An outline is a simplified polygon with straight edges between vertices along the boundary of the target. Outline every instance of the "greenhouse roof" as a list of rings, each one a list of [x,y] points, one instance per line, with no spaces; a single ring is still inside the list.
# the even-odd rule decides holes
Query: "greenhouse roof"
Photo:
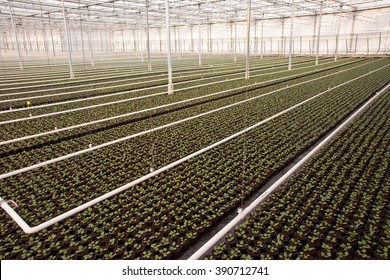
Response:
[[[148,14],[150,28],[165,26],[165,0],[64,0],[64,7],[67,13],[68,20],[76,22],[87,21],[94,23],[100,22],[103,26],[113,28],[122,28],[146,23],[146,14]],[[390,7],[390,0],[377,1],[369,0],[354,0],[350,1],[338,0],[330,0],[326,1],[314,0],[305,1],[301,0],[251,0],[251,20],[290,18],[293,7],[295,16],[312,16],[320,13],[325,14],[342,12],[349,13],[366,10]],[[248,0],[169,0],[171,24],[172,26],[191,25],[198,25],[200,20],[201,24],[224,23],[229,23],[235,20],[242,21],[246,20]],[[36,27],[38,20],[43,24],[49,20],[54,23],[63,21],[62,1],[56,0],[0,0],[0,26],[9,26],[11,9],[17,25]]]

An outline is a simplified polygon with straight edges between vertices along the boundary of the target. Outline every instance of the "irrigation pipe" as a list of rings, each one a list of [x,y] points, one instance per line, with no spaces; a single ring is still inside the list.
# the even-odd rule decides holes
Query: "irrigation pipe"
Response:
[[[253,210],[267,197],[277,188],[283,183],[296,171],[303,165],[319,150],[325,145],[338,133],[346,126],[359,114],[378,97],[385,91],[390,88],[390,83],[388,83],[383,89],[378,92],[363,105],[357,110],[346,120],[341,124],[329,135],[322,141],[311,151],[305,156],[287,172],[273,184],[263,193],[246,208],[238,211],[238,215],[233,219],[223,228],[208,241],[197,251],[188,259],[190,260],[196,260],[200,258],[212,248],[216,242],[217,242],[222,238],[247,215]]]
[[[232,135],[213,144],[176,161],[157,170],[139,178],[131,182],[70,210],[45,222],[33,227],[29,226],[15,211],[5,200],[0,197],[0,205],[21,228],[25,233],[29,234],[37,232],[82,211],[83,210],[126,190],[134,186],[159,174],[210,150],[243,134],[278,117],[319,96],[342,85],[338,85],[306,100],[278,113],[273,116]],[[281,178],[275,183],[249,206],[240,212],[236,218],[234,219],[216,235],[206,243],[203,247],[190,257],[190,259],[198,259],[234,226],[244,218],[251,211],[271,192],[289,177],[297,169],[303,164],[318,150],[324,145],[359,113],[390,86],[389,84],[368,101],[350,117],[345,121],[323,141],[314,149],[302,159]],[[362,76],[370,75],[368,73]],[[352,82],[351,81],[344,83],[345,84]]]
[[[17,119],[13,119],[5,121],[0,122],[0,125],[36,119],[39,118],[51,116],[84,110],[88,109],[95,108],[112,105],[156,96],[167,94],[167,90],[162,92],[146,95],[104,103],[60,111],[44,114]],[[290,76],[278,78],[261,82],[256,82],[250,85],[232,89],[230,91],[249,87],[256,85],[273,82],[280,80],[286,79],[313,74],[320,71],[326,71],[336,67],[342,67],[351,63],[345,63],[340,65],[339,65],[321,69],[317,69],[312,71],[301,73],[295,74]],[[221,83],[225,83],[229,81],[243,80],[244,78],[240,77],[227,80],[218,81],[176,89],[175,92],[185,91],[191,89],[199,88],[207,86]],[[77,102],[107,97],[108,96],[96,96],[88,98],[81,100],[75,100],[67,101],[59,103],[54,103],[41,105],[38,107],[46,107],[61,104]],[[110,94],[110,96],[136,92],[165,87],[167,87],[163,85],[159,85],[143,89],[137,89],[125,92]],[[264,73],[256,75],[252,75],[252,78],[257,77],[273,74],[279,74],[284,72],[288,72],[290,70],[284,70],[270,73]],[[201,98],[205,98],[212,95],[217,94],[228,92],[227,90],[219,92],[204,96],[199,97]],[[181,84],[192,82],[197,80],[193,80],[191,81],[185,81],[176,83],[176,85]],[[309,66],[307,67],[303,67],[298,69],[301,70],[306,68],[317,67],[315,66]],[[28,108],[21,108],[14,111],[26,110]],[[12,111],[4,111],[0,113],[9,113]],[[369,62],[362,65],[370,64],[374,62]],[[203,79],[215,79],[215,77],[208,78]],[[122,117],[120,116],[111,117],[111,118]],[[102,120],[108,120],[109,118]]]
[[[13,143],[19,142],[25,140],[37,138],[43,136],[48,135],[86,126],[100,123],[134,115],[168,107],[209,97],[238,90],[247,88],[253,86],[257,86],[263,83],[268,83],[280,79],[279,77],[278,79],[252,84],[248,86],[244,86],[219,92],[214,93],[204,96],[195,97],[193,98],[162,105],[155,107],[132,112],[104,119],[97,120],[68,127],[57,129],[40,133],[17,138],[0,142],[0,146]],[[249,99],[235,103],[213,110],[194,116],[198,117],[204,114],[208,114],[220,110],[224,109],[241,104],[241,103],[250,101],[259,98],[263,97],[268,95],[286,89],[282,88],[277,90],[266,93],[259,96],[253,97]],[[324,76],[307,81],[302,82],[291,86],[292,87],[296,86],[324,78],[360,67],[373,62],[369,62],[359,66],[354,67]],[[0,124],[13,123],[18,120],[10,120],[11,121],[0,122]],[[63,113],[65,111],[60,111],[62,112],[50,113],[52,115]],[[96,107],[103,106],[107,105],[106,104],[93,105]],[[144,98],[143,96],[135,98],[132,98],[132,100]],[[72,111],[82,110],[82,107],[77,109],[72,109]],[[164,93],[154,94],[155,95],[161,95],[167,92],[162,92]],[[295,76],[295,75],[287,77],[289,78]],[[117,100],[116,103],[120,103]],[[23,120],[25,119],[18,119]]]

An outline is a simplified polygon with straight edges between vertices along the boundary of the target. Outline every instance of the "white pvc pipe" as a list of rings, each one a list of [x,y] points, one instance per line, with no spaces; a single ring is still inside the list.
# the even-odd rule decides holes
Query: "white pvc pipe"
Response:
[[[8,204],[7,202],[0,197],[0,205],[14,220],[23,230],[25,233],[29,234],[37,232],[69,217],[81,211],[132,187],[178,165],[191,159],[201,154],[235,138],[281,115],[286,113],[331,90],[342,85],[338,85],[306,100],[272,116],[256,124],[202,149],[176,161],[127,184],[98,197],[92,200],[51,219],[34,227],[30,227]],[[263,200],[268,191],[272,191],[279,185],[320,148],[318,146],[307,155],[294,167],[274,184],[269,188],[267,192],[263,194],[249,206],[240,213],[235,223],[238,223],[240,220]],[[379,96],[384,90],[388,88],[390,84],[388,84],[385,89],[379,92],[341,125],[344,126],[349,122],[375,98]],[[204,246],[194,254],[190,259],[196,259],[203,255],[202,250],[203,252],[206,247]],[[320,146],[326,139],[327,141],[342,128],[339,127],[320,144]],[[223,234],[219,234],[224,231],[220,231],[217,235],[225,236]],[[227,225],[233,227],[232,222]],[[205,243],[211,247],[216,241],[210,246],[210,243]],[[368,75],[371,73],[368,73],[360,77]],[[351,81],[344,83],[345,84],[351,82]]]
[[[183,100],[178,102],[162,105],[155,107],[142,110],[121,115],[108,118],[80,124],[68,127],[53,130],[36,134],[13,139],[0,142],[0,146],[25,140],[36,138],[43,136],[61,132],[90,125],[112,120],[128,116],[135,114],[149,111],[175,105],[182,103],[191,101],[212,96],[219,94],[225,93],[236,90],[250,87],[254,85],[258,85],[263,83],[267,83],[278,80],[287,78],[285,77],[276,79],[270,80],[241,87],[232,89],[210,94],[205,96],[196,97],[192,99]],[[357,67],[355,67],[342,71],[342,72],[351,70]],[[324,78],[335,74],[331,74],[320,78]],[[288,77],[298,76],[301,74],[299,74],[290,76]],[[181,89],[176,91],[187,90],[185,89]],[[103,106],[107,104],[99,104]],[[160,94],[158,95],[165,94],[165,92]],[[374,63],[370,62],[366,64]],[[121,101],[117,101],[118,104]],[[136,97],[132,100],[137,99]],[[56,113],[61,113],[60,111]],[[143,97],[137,98],[139,99]]]
[[[346,120],[341,124],[312,150],[290,169],[280,178],[274,183],[263,193],[247,207],[241,211],[239,211],[237,216],[232,220],[223,228],[208,241],[197,251],[188,259],[191,260],[196,260],[200,258],[212,248],[221,238],[225,237],[228,232],[235,226],[239,223],[252,211],[267,197],[277,188],[282,184],[295,172],[309,160],[319,150],[325,145],[338,133],[346,126],[359,114],[369,105],[384,92],[390,87],[390,83],[380,91],[371,98],[363,105],[357,110]]]

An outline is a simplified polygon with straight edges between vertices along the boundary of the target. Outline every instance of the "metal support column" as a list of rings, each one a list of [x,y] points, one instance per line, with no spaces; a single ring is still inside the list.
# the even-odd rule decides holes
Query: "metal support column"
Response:
[[[159,51],[161,54],[162,50],[162,43],[161,30],[162,28],[161,27],[157,30],[159,30]]]
[[[178,57],[179,61],[181,58],[181,49],[180,34],[180,13],[179,11],[178,18],[177,33],[177,43]]]
[[[61,1],[62,5],[62,9],[64,21],[65,31],[67,41],[68,57],[69,64],[70,78],[74,78],[74,75],[72,63],[71,49],[71,45],[70,40],[68,27],[67,22],[65,9],[64,4],[64,0]]]
[[[283,56],[285,53],[285,48],[284,41],[285,43],[284,38],[285,38],[284,34],[285,28],[285,18],[282,18],[282,28],[281,43],[280,52]]]
[[[143,46],[142,39],[143,41],[142,34],[142,28],[141,17],[141,13],[139,10],[139,31],[138,42],[138,46],[141,57],[141,61],[142,63],[144,62],[143,51]]]
[[[342,6],[340,6],[340,9],[338,19],[337,31],[336,38],[335,52],[335,56],[334,61],[336,62],[338,58],[338,50],[339,42],[340,32],[341,20],[341,16]]]
[[[50,14],[48,14],[49,24],[50,33],[51,37],[52,50],[53,54],[54,62],[56,65],[56,56],[55,47],[53,35],[52,26],[50,16]]]
[[[165,4],[166,28],[166,34],[167,54],[168,74],[168,90],[167,88],[168,94],[172,94],[174,90],[174,86],[172,80],[172,74],[171,55],[171,47],[170,28],[169,9],[169,0],[165,0]]]
[[[201,54],[202,45],[201,38],[201,19],[200,12],[201,8],[199,3],[198,6],[198,37],[198,58],[199,62],[198,63],[200,67],[202,65]]]
[[[21,52],[19,42],[18,36],[14,20],[12,7],[11,5],[11,1],[7,1],[8,3],[9,8],[11,17],[11,21],[12,27],[16,42],[18,55],[19,65],[20,70],[22,70],[24,69],[22,60],[21,56]]]
[[[210,37],[211,29],[211,25],[209,22],[207,25],[207,54],[209,58],[210,55]]]
[[[99,23],[99,27],[98,25],[99,29],[100,45],[100,50],[101,60],[103,60],[103,42],[101,28],[101,20],[100,18],[98,19]]]
[[[257,20],[254,20],[254,36],[253,34],[254,42],[254,47],[253,51],[254,53],[258,53],[258,47],[257,32]]]
[[[319,55],[320,36],[321,34],[321,24],[322,8],[323,3],[321,0],[320,12],[319,10],[318,26],[317,43],[316,56],[315,65],[318,65]]]
[[[251,9],[251,0],[248,0],[247,9],[247,20],[246,45],[246,70],[245,79],[249,79],[250,78],[249,67],[249,63],[250,55],[249,57],[250,49],[250,33]]]
[[[292,0],[291,7],[291,21],[290,34],[289,51],[289,57],[288,70],[291,70],[292,68],[292,54],[293,48],[292,50],[293,38],[293,33],[294,15],[294,0]]]
[[[150,42],[149,19],[149,14],[148,16],[149,8],[149,0],[146,0],[146,23],[147,35],[146,33],[147,39],[147,54],[148,66],[148,70],[151,71],[152,69],[151,61],[150,48]]]
[[[264,50],[263,44],[264,36],[264,12],[262,12],[261,27],[261,54],[260,58],[262,59],[263,58]]]
[[[87,6],[87,12],[88,28],[88,37],[89,45],[89,49],[91,53],[91,66],[94,67],[95,65],[94,59],[94,55],[91,36],[90,22],[90,18],[89,9]]]
[[[310,47],[310,55],[313,52],[314,53],[314,46],[316,38],[317,25],[317,21],[318,15],[317,13],[314,18],[314,22],[313,37],[313,43],[312,45],[313,47]],[[310,44],[310,41],[309,42]]]
[[[353,11],[352,23],[351,30],[350,39],[349,48],[349,52],[352,53],[352,49],[353,37],[355,29],[356,15],[355,11],[354,13]]]
[[[235,11],[234,22],[235,30],[234,45],[234,62],[237,62],[237,11]]]

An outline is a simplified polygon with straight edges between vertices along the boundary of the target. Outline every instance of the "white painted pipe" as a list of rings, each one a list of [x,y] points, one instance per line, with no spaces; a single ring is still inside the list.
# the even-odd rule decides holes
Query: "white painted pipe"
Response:
[[[319,150],[325,145],[338,133],[346,126],[359,114],[369,105],[384,92],[390,87],[390,83],[380,91],[371,98],[363,105],[357,110],[346,120],[341,124],[312,150],[290,169],[280,178],[274,183],[263,193],[247,207],[241,211],[239,211],[238,215],[233,219],[223,228],[209,240],[198,250],[191,256],[190,256],[189,260],[196,260],[200,258],[210,250],[221,238],[225,237],[228,232],[235,226],[238,224],[249,214],[267,197],[277,188],[282,184],[295,172],[309,160]]]
[[[268,122],[277,117],[290,111],[327,92],[328,92],[342,85],[338,85],[306,100],[278,113],[273,116],[232,135],[213,144],[189,155],[161,168],[140,178],[107,193],[49,220],[34,227],[30,227],[8,204],[5,200],[0,197],[0,202],[1,206],[22,229],[25,233],[29,234],[37,232],[82,211],[83,210],[130,188],[159,174],[210,150],[243,134],[259,126]],[[287,173],[270,187],[267,191],[267,193],[272,191],[278,186],[300,166],[317,151],[321,147],[317,147],[302,159],[296,166],[300,165],[294,169],[295,166]],[[239,214],[238,219],[236,216],[234,223],[237,223],[264,199],[266,193],[263,194]],[[204,246],[194,254],[190,259],[196,259],[204,254],[200,250],[204,251],[206,247]],[[367,103],[343,123],[343,124],[349,121],[368,105]],[[326,140],[331,137],[341,129],[341,127],[326,138],[320,145]],[[386,89],[384,89],[375,95],[376,98]],[[230,228],[234,226],[232,221],[228,225]],[[366,74],[361,77],[371,74],[372,72]],[[225,230],[224,229],[217,234],[218,235]],[[217,240],[211,245],[207,245],[211,247]],[[373,98],[368,101],[372,102]],[[390,84],[388,84],[386,88],[388,88]],[[352,82],[349,81],[343,84]],[[222,233],[221,237],[225,235]]]
[[[259,85],[263,83],[268,83],[277,80],[282,79],[278,77],[278,79],[266,81],[259,83],[227,90],[211,94],[204,96],[197,97],[176,102],[155,107],[142,110],[121,115],[108,118],[80,124],[68,127],[57,129],[52,130],[36,134],[26,136],[12,139],[0,142],[0,146],[25,140],[37,138],[43,136],[61,132],[90,125],[104,122],[124,117],[153,110],[175,105],[200,99],[205,98],[216,95],[233,91],[240,89],[248,88],[254,85]],[[267,95],[271,93],[277,92],[280,90],[276,90],[262,95],[254,98],[253,99],[259,98]],[[336,74],[334,73],[314,79],[315,80],[320,79],[334,75]],[[314,80],[310,80],[291,86],[292,87],[309,82]],[[354,67],[343,71],[342,72],[351,70],[357,67]],[[240,104],[240,102],[231,104],[231,105]],[[367,65],[374,62],[369,62]],[[358,67],[365,65],[365,64],[359,66]],[[11,120],[7,123],[12,122]],[[104,106],[105,104],[100,105]],[[246,99],[249,101],[250,99]],[[160,94],[166,94],[165,93]]]

